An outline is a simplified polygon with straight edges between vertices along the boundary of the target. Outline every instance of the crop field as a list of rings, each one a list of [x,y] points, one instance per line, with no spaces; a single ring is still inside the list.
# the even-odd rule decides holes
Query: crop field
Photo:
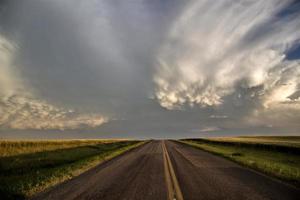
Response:
[[[105,140],[65,140],[61,141],[0,141],[0,197],[7,199],[23,199],[54,185],[76,176],[106,160],[118,155],[143,143],[139,141]]]
[[[246,166],[273,176],[291,183],[298,186],[300,185],[300,137],[295,136],[285,137],[268,137],[266,136],[262,137],[256,136],[258,137],[247,137],[225,138],[211,138],[207,139],[203,138],[195,139],[183,139],[181,142],[203,150],[217,154]]]

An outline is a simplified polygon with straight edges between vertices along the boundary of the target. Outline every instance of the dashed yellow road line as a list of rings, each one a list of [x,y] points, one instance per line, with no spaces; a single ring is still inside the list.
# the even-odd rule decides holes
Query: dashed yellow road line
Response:
[[[167,149],[165,145],[165,141],[163,141],[162,144],[163,153],[164,161],[164,165],[166,181],[168,193],[168,200],[183,200],[183,196],[181,190],[179,186],[178,181],[175,174],[174,169],[171,162]]]

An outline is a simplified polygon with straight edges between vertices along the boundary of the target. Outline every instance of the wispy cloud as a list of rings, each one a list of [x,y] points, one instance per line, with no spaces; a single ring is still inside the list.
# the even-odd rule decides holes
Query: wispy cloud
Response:
[[[212,126],[208,127],[206,127],[199,129],[195,129],[191,131],[196,133],[199,132],[201,133],[210,132],[220,131],[221,129],[218,127]]]

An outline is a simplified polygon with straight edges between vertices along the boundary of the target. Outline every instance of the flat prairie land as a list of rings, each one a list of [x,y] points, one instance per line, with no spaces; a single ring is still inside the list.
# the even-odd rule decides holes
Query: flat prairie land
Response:
[[[118,200],[122,199],[135,200],[153,200],[176,199],[180,200],[185,199],[195,200],[202,199],[225,199],[232,200],[241,199],[264,200],[268,199],[277,200],[298,200],[300,195],[300,189],[284,182],[265,175],[221,157],[176,141],[164,140],[153,140],[142,146],[94,168],[83,174],[43,192],[33,196],[32,200],[55,200],[62,199],[66,200],[85,199]],[[240,153],[233,156],[242,156]]]
[[[209,140],[216,141],[233,142],[237,142],[259,144],[268,144],[272,145],[273,144],[278,146],[282,146],[299,147],[300,149],[300,136],[242,136],[238,137],[221,137],[209,138]]]
[[[179,140],[181,142],[206,151],[219,155],[256,170],[289,182],[299,187],[300,185],[300,136],[260,136],[250,137],[244,136],[246,137],[229,137],[186,139]]]
[[[6,199],[22,199],[27,198],[40,191],[78,175],[102,162],[118,155],[143,143],[139,141],[113,140],[51,140],[49,141],[0,141],[0,197]]]
[[[12,156],[16,155],[32,153],[47,151],[62,149],[77,147],[82,146],[94,145],[110,143],[117,142],[123,140],[99,140],[85,139],[81,139],[79,140],[30,140],[22,141],[18,140],[14,141],[10,140],[0,140],[0,157]]]

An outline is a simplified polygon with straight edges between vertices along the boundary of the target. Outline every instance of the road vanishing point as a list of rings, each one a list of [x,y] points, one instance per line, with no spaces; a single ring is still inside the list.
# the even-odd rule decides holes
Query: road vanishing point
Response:
[[[92,169],[72,179],[47,190],[33,197],[33,199],[40,200],[80,200],[84,199],[91,200],[177,200],[216,200],[220,199],[237,200],[243,200],[247,199],[260,200],[272,199],[277,200],[300,199],[300,189],[250,169],[246,168],[226,159],[174,141],[151,141],[143,145],[113,159],[103,163]]]

